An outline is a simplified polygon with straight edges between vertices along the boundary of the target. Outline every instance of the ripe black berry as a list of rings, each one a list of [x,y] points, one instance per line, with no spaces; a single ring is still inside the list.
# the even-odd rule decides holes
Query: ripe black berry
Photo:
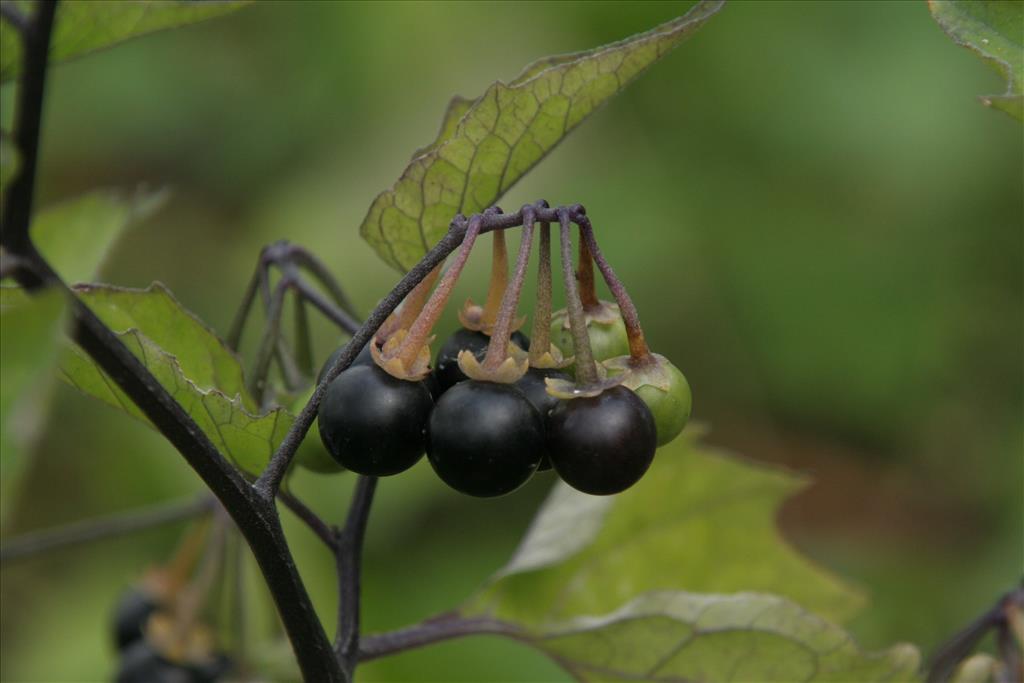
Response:
[[[372,364],[374,362],[371,353],[370,346],[373,342],[371,339],[361,350],[354,359],[349,367],[353,367],[360,365]],[[344,344],[333,351],[323,365],[317,376],[317,385],[321,382],[324,376],[327,372],[334,364],[345,348]]]
[[[430,393],[424,383],[400,380],[390,375],[375,364],[349,367],[330,383],[320,405],[318,415],[319,432],[327,451],[343,466],[359,474],[378,476],[397,474],[414,465],[424,453],[426,423],[433,404]]]
[[[569,375],[555,368],[530,368],[524,376],[514,385],[521,390],[542,418],[542,422],[546,425],[549,413],[561,400],[547,393],[545,381],[546,378],[555,378],[569,380]],[[545,451],[537,471],[545,471],[551,469],[552,465],[548,455]]]
[[[438,396],[456,384],[467,379],[466,375],[462,372],[458,365],[458,355],[461,350],[470,350],[479,360],[483,360],[490,340],[489,336],[481,332],[460,328],[442,345],[436,357],[434,374],[437,384]],[[528,352],[530,342],[527,336],[518,331],[511,334],[511,340],[523,350]]]
[[[481,497],[499,496],[511,492],[526,482],[537,468],[544,451],[544,431],[540,416],[521,391],[511,385],[471,380],[459,383],[442,396],[430,417],[429,430],[428,458],[439,477],[452,488],[466,494]]]
[[[114,638],[117,649],[121,650],[133,642],[142,638],[144,634],[145,625],[151,614],[159,608],[157,600],[148,592],[139,588],[132,588],[122,595],[115,608],[113,618],[113,624]]]
[[[627,489],[639,480],[651,464],[657,445],[656,427],[650,411],[636,394],[622,386],[616,386],[590,398],[577,398],[561,401],[550,413],[547,426],[549,452],[555,469],[565,482],[582,492],[594,495],[610,495]]]

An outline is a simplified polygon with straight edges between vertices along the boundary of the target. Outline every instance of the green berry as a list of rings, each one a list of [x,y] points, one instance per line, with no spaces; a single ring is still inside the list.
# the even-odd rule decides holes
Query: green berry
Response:
[[[618,356],[629,354],[629,344],[626,329],[617,306],[613,304],[605,304],[599,317],[585,314],[587,330],[593,355],[596,363]],[[567,311],[563,309],[553,314],[550,331],[551,341],[567,357],[574,355],[574,346]],[[570,373],[574,373],[574,364],[563,369]]]
[[[657,432],[657,443],[659,447],[665,445],[676,438],[688,422],[692,407],[692,393],[688,382],[682,372],[665,357],[657,354],[651,354],[646,363],[637,365],[627,356],[611,359],[603,363],[609,375],[614,376],[626,372],[626,377],[621,384],[633,390],[648,407],[653,415]]]

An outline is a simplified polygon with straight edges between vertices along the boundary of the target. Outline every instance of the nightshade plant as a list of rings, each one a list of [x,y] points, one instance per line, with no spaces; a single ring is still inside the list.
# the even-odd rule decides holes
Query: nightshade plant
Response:
[[[648,348],[635,306],[598,246],[595,228],[581,204],[553,207],[542,201],[505,214],[494,203],[588,115],[717,13],[724,2],[705,0],[677,19],[609,46],[534,61],[509,83],[496,83],[477,99],[453,98],[436,141],[418,152],[393,188],[375,198],[360,231],[383,259],[405,275],[363,321],[341,287],[309,250],[283,241],[264,249],[235,319],[223,341],[158,283],[144,291],[64,283],[91,279],[99,258],[63,228],[69,209],[91,218],[84,244],[102,247],[132,215],[118,198],[103,195],[60,210],[32,212],[47,69],[54,62],[144,33],[232,11],[244,2],[2,2],[0,79],[19,77],[14,131],[3,139],[1,275],[17,284],[2,289],[4,364],[27,358],[40,369],[55,363],[67,383],[150,424],[174,446],[210,491],[198,499],[5,542],[4,562],[59,546],[182,519],[199,518],[174,557],[126,592],[112,611],[111,642],[120,652],[118,680],[214,680],[251,667],[244,647],[225,652],[200,614],[216,580],[240,562],[242,538],[257,561],[304,681],[352,681],[358,663],[443,640],[483,633],[511,637],[541,650],[579,680],[913,680],[919,677],[917,651],[907,645],[865,655],[837,624],[862,602],[855,592],[805,562],[777,539],[771,510],[801,483],[790,475],[745,464],[700,446],[694,433],[679,435],[690,416],[690,389],[678,368]],[[512,559],[479,591],[451,611],[397,631],[365,636],[360,633],[360,552],[379,476],[396,475],[425,453],[442,479],[463,492],[487,496],[508,493],[550,464],[570,486],[556,485]],[[302,520],[334,555],[340,599],[333,643],[313,605],[282,530],[278,502]],[[432,370],[428,340],[474,240],[493,233],[493,275],[484,305],[466,304],[450,344],[444,344]],[[1019,665],[1020,594],[1012,592],[937,658],[932,679],[947,680],[986,630],[998,631],[1002,660],[991,669],[1012,676]],[[326,523],[287,483],[292,462],[334,477],[341,487],[355,479],[350,509],[341,528]],[[6,423],[27,379],[6,376],[2,397],[4,493],[12,486],[21,455]],[[518,332],[517,307],[535,229],[539,242],[538,292],[530,338]],[[333,322],[349,338],[319,369],[309,341],[309,306]],[[558,225],[566,312],[551,313],[550,225]],[[244,373],[236,351],[257,301],[266,318],[253,363]],[[511,279],[506,268],[505,233],[521,227],[521,247]],[[721,539],[697,559],[679,539],[700,533]],[[51,340],[66,310],[71,344],[59,354]],[[615,298],[615,304],[596,298],[594,264]],[[153,209],[159,198],[147,194],[132,201],[135,215]],[[353,397],[369,393],[382,401],[360,414]],[[290,296],[295,334],[285,335],[281,322]],[[578,270],[572,262],[571,225],[579,232]],[[244,595],[233,595],[234,605],[244,627]],[[81,32],[79,26],[104,26],[105,31]],[[757,572],[742,571],[756,557]]]

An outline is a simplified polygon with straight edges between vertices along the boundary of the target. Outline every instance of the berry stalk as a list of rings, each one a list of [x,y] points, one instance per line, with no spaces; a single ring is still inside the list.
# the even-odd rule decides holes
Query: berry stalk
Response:
[[[597,370],[589,340],[582,303],[579,294],[572,261],[572,247],[570,231],[570,215],[568,209],[559,209],[558,216],[560,225],[561,249],[561,257],[563,269],[563,277],[566,291],[567,307],[573,341],[578,384],[585,386],[598,383]]]
[[[440,317],[451,295],[457,280],[465,265],[481,228],[483,217],[478,214],[470,219],[464,238],[451,266],[441,279],[438,285],[392,356],[401,360],[406,367],[411,367],[425,345],[432,329]]]
[[[495,370],[507,359],[509,342],[521,292],[525,279],[531,249],[535,215],[533,208],[528,206],[523,208],[523,229],[512,281],[505,289],[483,364],[484,369]]]
[[[586,243],[604,279],[617,302],[626,328],[630,350],[630,356],[635,360],[644,360],[650,356],[650,350],[645,340],[636,308],[633,302],[621,281],[617,278],[611,266],[604,257],[596,241],[591,223],[585,215],[577,215],[576,220],[581,232],[582,242]]]
[[[485,334],[494,328],[508,284],[508,263],[505,230],[495,230],[492,237],[492,265],[489,286],[487,296],[479,321]]]
[[[583,238],[581,232],[579,243],[579,260],[577,272],[581,302],[585,311],[601,307],[597,296],[593,265],[593,258],[589,247]]]
[[[552,312],[552,280],[550,224],[545,222],[540,224],[539,237],[539,261],[538,265],[536,302],[533,327],[531,332],[530,365],[535,367],[537,362],[550,350],[550,331]]]

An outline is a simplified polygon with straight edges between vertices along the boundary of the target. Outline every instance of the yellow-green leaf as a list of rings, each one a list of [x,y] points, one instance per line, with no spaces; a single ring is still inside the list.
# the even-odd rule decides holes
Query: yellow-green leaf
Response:
[[[918,681],[919,652],[910,645],[898,645],[879,653],[863,653],[843,629],[780,597],[754,593],[739,593],[727,595],[658,591],[641,595],[614,612],[603,616],[584,616],[564,622],[545,625],[536,636],[527,635],[526,640],[549,655],[580,681],[720,681],[808,683],[822,681]]]
[[[1004,111],[1019,120],[1024,120],[1024,4],[1018,0],[929,0],[930,11],[943,30],[958,44],[975,52],[1007,80],[1007,91],[1002,94],[981,96],[981,101],[986,105]]]
[[[779,504],[805,484],[804,479],[782,470],[754,464],[698,444],[692,431],[659,451],[650,470],[636,486],[615,497],[592,498],[559,484],[546,501],[510,562],[457,613],[469,632],[479,623],[501,625],[490,632],[508,634],[541,650],[581,681],[917,681],[919,660],[917,649],[903,644],[879,653],[864,653],[835,621],[850,616],[862,603],[860,595],[799,556],[780,536],[774,520]]]
[[[255,402],[246,390],[241,366],[236,356],[215,334],[175,300],[162,285],[155,284],[144,291],[96,285],[76,287],[78,295],[119,337],[179,403],[217,447],[240,468],[254,474],[260,471],[293,422],[293,418],[282,407],[259,415]],[[62,379],[80,390],[145,421],[144,416],[130,400],[80,348],[73,347],[61,358],[60,371]]]
[[[702,0],[685,15],[622,41],[583,52],[546,58],[530,64],[508,84],[498,81],[476,100],[457,98],[449,105],[438,139],[418,153],[392,188],[377,196],[361,226],[361,234],[385,261],[399,270],[407,270],[444,234],[455,213],[471,214],[495,202],[594,110],[624,88],[644,70],[674,48],[722,8],[724,0]]]
[[[225,14],[248,4],[248,0],[136,0],[75,0],[61,2],[58,8],[51,40],[50,63],[56,63],[111,46],[129,39],[157,31],[193,23]],[[17,31],[4,20],[0,25],[0,83],[15,78],[20,72],[22,59],[20,42]],[[28,16],[33,10],[33,3],[11,2]]]
[[[775,520],[777,506],[807,484],[805,479],[783,470],[756,465],[698,444],[691,430],[658,452],[650,470],[640,482],[618,496],[595,498],[558,484],[543,506],[511,561],[470,604],[471,610],[520,623],[535,624],[587,614],[608,614],[642,592],[667,589],[716,594],[749,591],[778,594],[837,621],[848,618],[862,606],[863,596],[832,575],[810,564],[781,539]]]

